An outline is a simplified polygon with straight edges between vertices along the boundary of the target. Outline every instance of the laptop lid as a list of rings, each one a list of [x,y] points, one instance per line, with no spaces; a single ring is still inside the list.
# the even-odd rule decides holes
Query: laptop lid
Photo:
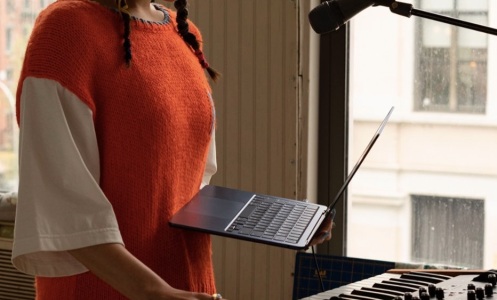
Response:
[[[386,125],[394,108],[392,107],[373,136],[331,203],[327,206],[304,202],[296,200],[257,194],[250,192],[222,187],[209,185],[205,187],[187,204],[175,214],[169,222],[171,226],[195,230],[222,236],[262,243],[299,250],[307,248],[315,233],[327,215],[333,212],[334,207],[343,194],[348,185],[368,154]],[[306,219],[305,229],[299,232],[299,239],[282,239],[269,238],[260,232],[254,233],[247,233],[242,230],[235,230],[238,218],[245,215],[249,204],[258,197],[264,197],[291,206],[297,206],[301,209],[312,211],[312,218]]]

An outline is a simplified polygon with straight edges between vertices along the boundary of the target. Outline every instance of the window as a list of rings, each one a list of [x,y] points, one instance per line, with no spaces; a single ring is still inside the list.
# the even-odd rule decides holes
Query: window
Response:
[[[412,261],[439,264],[458,267],[462,266],[474,269],[482,269],[483,264],[484,226],[484,200],[467,199],[416,195],[412,195],[412,230],[411,257]]]
[[[42,7],[37,7],[40,2],[27,0],[22,1],[14,0],[7,0],[5,4],[6,6],[7,18],[0,18],[0,32],[5,33],[0,35],[0,45],[2,45],[2,49],[0,49],[0,190],[15,190],[18,176],[17,171],[17,142],[18,136],[17,125],[15,119],[14,105],[15,101],[15,92],[22,62],[25,48],[30,32],[36,17]],[[55,1],[53,0],[44,0],[44,6]]]
[[[13,30],[11,27],[7,27],[5,30],[5,52],[9,53],[12,51],[13,43]]]
[[[6,8],[7,14],[11,14],[11,13],[15,12],[15,0],[7,0],[6,4]]]
[[[487,34],[477,33],[451,25],[420,18],[418,22],[418,43],[420,43],[421,52],[418,58],[417,78],[415,102],[415,108],[420,111],[468,112],[479,113],[485,113],[487,86]],[[482,25],[488,25],[488,5],[486,0],[471,1],[466,0],[428,1],[420,1],[421,9]]]
[[[494,241],[492,229],[497,227],[497,195],[494,190],[497,185],[497,142],[497,89],[496,80],[497,44],[493,41],[494,36],[414,16],[407,18],[391,13],[387,7],[373,6],[366,9],[352,19],[350,24],[349,75],[348,166],[353,165],[391,106],[396,106],[391,119],[349,186],[347,209],[346,256],[401,262],[424,262],[490,269],[497,265],[497,245]],[[413,2],[416,9],[446,15],[480,24],[497,24],[497,7],[486,0],[441,0]],[[454,237],[451,241],[442,242],[443,236],[452,237],[456,234],[465,236],[462,246]],[[443,255],[430,247],[442,243],[441,248],[454,247]],[[446,227],[444,233],[430,231],[432,227],[437,228],[450,222],[454,227]],[[459,252],[463,248],[473,249],[465,252]]]

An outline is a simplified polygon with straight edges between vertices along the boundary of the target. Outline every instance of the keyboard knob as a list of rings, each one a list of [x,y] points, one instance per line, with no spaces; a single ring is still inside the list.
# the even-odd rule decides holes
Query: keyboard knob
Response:
[[[479,300],[483,299],[485,295],[484,296],[484,292],[483,288],[479,287],[477,287],[476,290],[476,298]]]
[[[474,289],[468,289],[467,294],[467,300],[476,300],[476,294]]]
[[[430,295],[426,292],[422,292],[424,293],[421,293],[420,299],[423,300],[430,300]]]
[[[488,277],[488,282],[492,284],[494,286],[496,286],[497,282],[497,276],[494,274],[489,274]]]
[[[434,297],[435,296],[435,292],[436,288],[435,285],[431,284],[429,284],[428,287],[428,293],[430,297]]]
[[[475,285],[471,283],[470,282],[467,286],[467,289],[470,290],[475,290]]]
[[[435,293],[437,299],[439,300],[444,299],[444,292],[443,288],[437,287]]]
[[[404,292],[404,300],[413,300],[413,296],[410,292],[406,292],[405,294]]]
[[[420,287],[419,290],[419,296],[422,300],[422,294],[427,292],[426,288],[422,287]]]
[[[493,294],[493,285],[491,283],[487,283],[485,286],[484,291],[485,289],[485,294],[487,297],[491,297]]]

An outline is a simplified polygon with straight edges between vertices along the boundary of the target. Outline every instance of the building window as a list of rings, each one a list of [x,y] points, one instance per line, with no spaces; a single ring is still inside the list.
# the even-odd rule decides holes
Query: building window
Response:
[[[452,266],[462,266],[472,268],[481,269],[483,265],[484,231],[484,200],[458,198],[412,195],[412,228],[411,259],[415,262],[434,263]]]
[[[6,4],[6,8],[7,14],[11,14],[15,12],[15,0],[7,0]]]
[[[10,82],[14,80],[14,70],[11,68],[7,68],[5,72],[5,81]]]
[[[13,43],[13,28],[11,27],[6,27],[5,32],[5,50],[8,54],[9,53],[12,51]]]
[[[415,109],[421,111],[462,112],[475,113],[485,113],[487,92],[487,34],[479,33],[463,28],[426,19],[418,19],[418,41],[421,45],[421,52],[417,66],[416,82]],[[453,0],[435,1],[421,0],[420,9],[482,25],[488,25],[488,0]]]

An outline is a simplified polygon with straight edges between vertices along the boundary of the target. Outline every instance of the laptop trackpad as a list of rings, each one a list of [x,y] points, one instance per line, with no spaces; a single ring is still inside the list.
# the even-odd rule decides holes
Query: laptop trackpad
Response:
[[[208,197],[200,199],[196,199],[196,201],[192,201],[185,209],[186,211],[202,215],[220,218],[232,219],[243,207],[244,203],[236,201],[229,200],[212,197]]]

